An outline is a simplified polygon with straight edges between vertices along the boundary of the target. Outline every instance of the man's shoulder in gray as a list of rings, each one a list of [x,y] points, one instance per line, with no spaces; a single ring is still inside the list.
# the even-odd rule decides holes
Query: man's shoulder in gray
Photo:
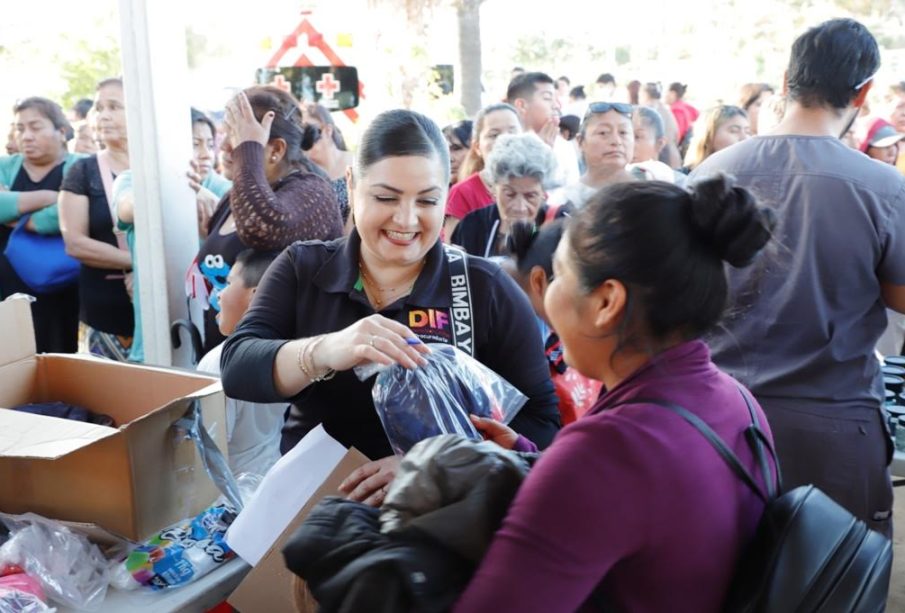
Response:
[[[864,190],[883,200],[888,200],[900,194],[905,186],[905,177],[893,166],[881,163],[831,137],[783,135],[779,136],[760,136],[749,139],[710,156],[691,174],[691,181],[719,172],[724,172],[736,177],[741,186],[762,180],[775,181],[795,177],[797,181],[810,182],[847,183],[857,190]]]
[[[753,138],[714,154],[694,171],[690,183],[721,171],[736,177],[737,184],[751,191],[761,205],[773,208],[778,220],[772,250],[749,268],[727,270],[730,284],[730,311],[722,328],[709,339],[715,362],[745,382],[760,397],[795,399],[801,404],[808,398],[859,405],[880,402],[872,385],[877,368],[871,352],[885,325],[885,310],[881,297],[881,283],[905,284],[905,179],[894,166],[882,164],[830,137],[766,136]]]

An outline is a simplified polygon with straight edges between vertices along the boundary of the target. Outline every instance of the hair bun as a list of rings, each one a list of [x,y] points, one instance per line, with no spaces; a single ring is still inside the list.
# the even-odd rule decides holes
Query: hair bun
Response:
[[[321,130],[316,124],[304,123],[302,126],[302,137],[300,145],[301,149],[306,152],[310,150],[314,146],[321,136]]]
[[[744,267],[750,264],[771,238],[776,221],[773,211],[769,208],[758,206],[752,194],[744,188],[735,186],[731,178],[722,173],[697,182],[690,188],[692,221],[701,236],[721,259],[738,268]]]

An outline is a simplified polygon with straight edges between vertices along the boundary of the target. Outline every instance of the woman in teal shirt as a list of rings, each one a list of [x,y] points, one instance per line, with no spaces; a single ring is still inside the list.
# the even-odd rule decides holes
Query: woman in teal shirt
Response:
[[[0,157],[0,277],[0,298],[19,292],[30,294],[37,299],[32,305],[37,352],[73,352],[77,351],[79,295],[77,283],[53,292],[39,292],[25,283],[3,254],[13,229],[23,216],[31,216],[25,222],[27,230],[47,235],[60,234],[57,206],[57,196],[65,173],[71,164],[81,156],[67,152],[66,143],[72,134],[72,129],[59,105],[45,98],[31,97],[20,101],[15,109],[14,133],[21,153]]]

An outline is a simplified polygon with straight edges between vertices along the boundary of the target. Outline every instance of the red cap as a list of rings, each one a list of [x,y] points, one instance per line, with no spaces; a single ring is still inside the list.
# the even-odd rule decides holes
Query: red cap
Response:
[[[894,126],[882,118],[877,118],[871,123],[866,135],[859,147],[861,151],[866,153],[869,147],[887,147],[896,143],[905,138],[905,134],[899,133],[895,130]]]

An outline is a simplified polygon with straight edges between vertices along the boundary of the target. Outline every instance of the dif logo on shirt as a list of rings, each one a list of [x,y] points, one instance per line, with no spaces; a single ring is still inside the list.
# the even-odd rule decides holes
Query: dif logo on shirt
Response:
[[[451,326],[451,319],[448,311],[444,309],[417,309],[409,311],[408,325],[424,342],[439,342],[449,344],[452,342]]]

